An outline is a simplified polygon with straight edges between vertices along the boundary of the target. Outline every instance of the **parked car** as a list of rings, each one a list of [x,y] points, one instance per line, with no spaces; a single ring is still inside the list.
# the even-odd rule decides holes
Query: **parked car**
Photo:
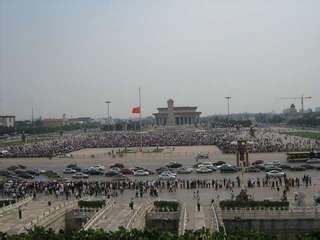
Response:
[[[211,169],[212,171],[216,171],[217,169],[217,167],[215,166],[212,165],[214,164],[207,162],[203,163],[202,163],[198,165],[198,168],[205,167]]]
[[[251,166],[252,167],[247,167],[245,170],[245,172],[258,172],[262,171],[258,168]]]
[[[73,169],[78,172],[81,172],[81,168],[76,165],[78,164],[70,164],[65,168],[69,168]]]
[[[138,170],[134,172],[134,176],[148,176],[149,174],[149,172],[144,170]]]
[[[205,167],[200,167],[196,169],[196,172],[199,173],[211,173],[214,171],[212,169]]]
[[[14,165],[13,166],[9,166],[7,169],[10,171],[14,171],[20,167]]]
[[[96,165],[92,167],[100,171],[104,171],[105,170],[105,166],[100,165]]]
[[[263,164],[265,162],[262,160],[256,160],[252,162],[252,166],[253,165]]]
[[[9,176],[10,174],[11,173],[7,170],[0,170],[0,176]]]
[[[34,176],[38,176],[41,174],[37,171],[33,170],[26,170],[26,174],[27,173]]]
[[[198,153],[195,157],[196,160],[203,159],[208,159],[209,158],[209,154],[207,153]]]
[[[165,171],[169,171],[169,168],[167,167],[161,167],[157,169],[156,168],[156,172],[159,174],[160,174]]]
[[[112,170],[108,170],[110,171],[106,171],[105,174],[106,177],[112,177],[120,174],[120,172]]]
[[[265,169],[265,166],[262,164],[258,164],[253,167],[260,169],[262,171],[266,170]]]
[[[193,172],[193,169],[189,167],[181,167],[177,169],[177,173],[180,174],[189,174]]]
[[[290,170],[291,168],[292,167],[286,164],[280,164],[278,167],[282,169],[285,169]]]
[[[77,171],[71,168],[65,168],[63,171],[64,174],[73,174],[77,172]]]
[[[71,176],[73,177],[71,178],[80,179],[86,179],[90,176],[81,172],[77,172]]]
[[[129,169],[125,168],[123,168],[122,170],[121,168],[121,173],[125,175],[132,175],[135,173]]]
[[[302,164],[304,165],[299,166],[308,170],[316,169],[315,168],[315,166],[308,164]]]
[[[178,168],[182,167],[182,164],[175,162],[171,162],[167,164],[166,167],[171,168]]]
[[[299,166],[293,166],[293,168],[292,166],[290,170],[293,171],[304,171],[307,169],[305,167]]]
[[[84,169],[82,172],[86,174],[93,175],[103,175],[104,173],[103,171],[98,169],[95,167],[89,167],[88,169]]]
[[[213,162],[213,166],[220,166],[224,164],[227,164],[223,161],[219,161],[214,163]]]
[[[119,168],[124,168],[125,167],[124,164],[120,163],[116,163],[112,165],[110,165],[110,168],[116,167]]]
[[[239,170],[239,168],[235,166],[227,164],[226,164],[219,166],[219,169],[221,173],[234,172],[238,172]]]
[[[309,159],[305,162],[308,163],[320,163],[320,159],[318,158],[310,158],[312,159]]]
[[[111,170],[121,172],[121,168],[116,167],[112,167],[112,168],[109,169]]]
[[[281,177],[285,175],[285,173],[281,171],[272,170],[268,172],[265,174],[269,177]]]
[[[269,166],[265,167],[265,171],[268,172],[272,171],[273,170],[278,171],[282,171],[282,168],[275,166],[271,165],[267,165]]]
[[[16,175],[18,176],[18,177],[26,179],[34,179],[34,176],[25,172],[23,172]]]
[[[159,180],[175,180],[176,178],[177,177],[168,173],[162,172],[164,173],[162,173],[158,176]]]

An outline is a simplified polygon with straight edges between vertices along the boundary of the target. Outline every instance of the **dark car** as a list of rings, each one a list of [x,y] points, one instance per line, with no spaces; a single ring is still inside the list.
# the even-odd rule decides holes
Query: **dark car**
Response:
[[[112,165],[110,165],[110,168],[120,168],[121,169],[125,167],[124,164],[120,163],[116,163]]]
[[[263,171],[265,170],[265,166],[262,164],[258,164],[254,166],[254,167],[259,169]]]
[[[17,166],[21,169],[26,169],[26,166],[18,164],[20,165]]]
[[[129,169],[125,168],[123,168],[122,170],[121,168],[121,173],[125,175],[132,175],[135,173]]]
[[[157,169],[156,168],[156,172],[159,174],[161,174],[161,173],[166,171],[170,171],[168,167],[161,167]]]
[[[251,166],[252,167],[247,167],[245,170],[245,172],[258,172],[262,171],[258,168]]]
[[[220,166],[226,163],[223,161],[219,161],[214,163],[213,162],[213,166]]]
[[[220,172],[224,173],[231,172],[238,172],[239,170],[238,168],[234,166],[223,165],[219,168]]]
[[[27,173],[33,176],[38,176],[41,174],[39,172],[32,170],[26,170],[26,174]]]
[[[172,168],[176,169],[182,167],[182,164],[175,162],[170,162],[170,163],[166,165],[166,167],[171,168]]]
[[[13,171],[14,173],[19,174],[27,172],[26,171],[21,169],[17,169]]]
[[[19,167],[14,165],[12,166],[11,166],[7,168],[9,171],[13,171],[18,169]]]
[[[309,170],[315,169],[315,166],[308,164],[304,164],[299,167],[302,167],[306,169]]]
[[[252,166],[253,165],[263,164],[265,162],[262,160],[254,160],[256,161],[252,162]]]
[[[295,171],[304,171],[307,169],[304,167],[298,166],[294,166],[293,168],[292,166],[290,170]]]
[[[116,176],[120,174],[120,172],[113,170],[108,170],[110,171],[106,171],[105,174],[106,177],[112,177]]]
[[[82,172],[86,174],[93,175],[103,175],[104,173],[103,171],[93,168],[87,168],[89,169],[84,169]]]
[[[6,170],[0,170],[0,176],[9,176],[10,174],[10,172]]]
[[[281,169],[285,169],[290,170],[291,168],[292,167],[286,164],[281,164],[279,166]]]
[[[23,173],[17,174],[18,177],[26,179],[34,179],[34,176],[25,172],[21,172]]]
[[[70,168],[73,169],[78,172],[81,172],[82,169],[80,167],[79,168],[77,164],[69,164],[69,166],[68,164],[66,168]]]

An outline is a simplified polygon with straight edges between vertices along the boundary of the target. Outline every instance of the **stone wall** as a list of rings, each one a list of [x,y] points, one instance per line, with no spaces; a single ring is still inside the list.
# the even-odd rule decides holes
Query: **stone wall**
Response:
[[[313,231],[319,231],[320,227],[320,219],[311,218],[309,219],[224,219],[223,221],[227,231],[237,229],[235,228],[246,229],[252,229],[274,235],[278,237],[278,239],[285,240],[292,240],[296,239],[296,235],[300,233],[309,233]]]
[[[155,212],[153,211],[146,214],[146,220],[145,218],[146,224],[145,222],[146,229],[151,230],[167,231],[175,233],[178,233],[180,218],[180,211],[174,212]]]

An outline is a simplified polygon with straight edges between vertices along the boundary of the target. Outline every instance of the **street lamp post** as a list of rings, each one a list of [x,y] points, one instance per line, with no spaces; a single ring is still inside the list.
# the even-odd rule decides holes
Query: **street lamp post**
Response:
[[[227,123],[229,127],[230,110],[230,104],[231,96],[227,96],[227,97],[224,98],[227,99],[227,115],[228,113],[227,118]]]
[[[111,101],[107,101],[105,102],[107,105],[107,116],[108,114],[107,119],[108,129],[110,126],[110,105]]]

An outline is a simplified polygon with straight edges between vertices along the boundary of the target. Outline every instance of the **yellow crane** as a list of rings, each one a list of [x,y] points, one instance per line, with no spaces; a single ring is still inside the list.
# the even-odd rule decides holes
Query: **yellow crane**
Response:
[[[311,99],[313,98],[310,96],[305,96],[303,95],[299,97],[283,97],[280,99],[288,99],[297,100],[297,99],[301,101],[301,111],[303,114],[304,110],[304,100]]]

